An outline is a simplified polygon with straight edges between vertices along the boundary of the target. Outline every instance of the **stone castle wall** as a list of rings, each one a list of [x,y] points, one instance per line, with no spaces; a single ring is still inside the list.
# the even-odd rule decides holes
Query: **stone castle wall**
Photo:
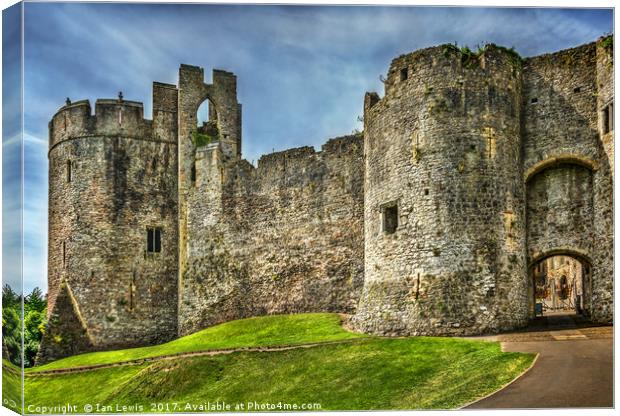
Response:
[[[224,321],[265,314],[325,311],[352,313],[356,307],[363,280],[363,142],[359,135],[329,140],[318,153],[310,146],[262,156],[256,169],[243,159],[229,166],[222,161],[216,146],[197,150],[195,192],[204,197],[190,205],[188,223],[193,233],[188,245],[188,266],[182,277],[180,320],[180,335]]]
[[[225,321],[264,314],[327,311],[353,314],[352,324],[363,332],[386,335],[458,335],[500,331],[525,325],[534,312],[534,267],[550,255],[570,255],[584,263],[584,309],[595,322],[611,322],[613,309],[613,125],[613,61],[609,39],[525,60],[505,48],[489,45],[479,53],[468,53],[448,44],[397,57],[390,66],[383,99],[375,93],[365,94],[363,134],[330,139],[318,152],[308,146],[262,156],[256,168],[241,157],[241,105],[237,99],[236,75],[214,69],[211,84],[205,83],[203,68],[181,64],[178,85],[153,83],[153,120],[143,119],[142,103],[123,100],[97,100],[94,116],[87,100],[64,105],[50,121],[49,252],[49,324],[37,362],[42,362],[83,351],[159,343]],[[147,229],[161,230],[162,252],[147,251]],[[209,131],[197,126],[197,108],[209,100]]]
[[[520,138],[521,64],[509,53],[490,44],[479,57],[468,57],[450,45],[426,49],[397,58],[392,63],[385,86],[385,97],[378,101],[376,95],[367,95],[365,110],[366,186],[365,201],[365,283],[361,301],[354,319],[355,326],[365,332],[390,335],[451,334],[472,334],[505,329],[524,324],[527,318],[526,303],[524,233],[524,191],[521,177]],[[393,233],[386,231],[383,223],[389,206],[395,206],[398,212],[398,225]]]

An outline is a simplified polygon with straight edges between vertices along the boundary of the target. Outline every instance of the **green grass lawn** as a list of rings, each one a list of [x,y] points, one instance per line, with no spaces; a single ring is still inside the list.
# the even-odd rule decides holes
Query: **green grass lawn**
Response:
[[[21,368],[16,366],[7,360],[3,359],[2,360],[3,367],[15,370],[13,371],[8,371],[3,368],[2,375],[2,391],[3,405],[16,412],[20,412],[21,406],[21,378],[20,376]]]
[[[161,345],[112,351],[98,352],[77,355],[28,369],[28,372],[102,364],[106,364],[157,356],[187,352],[247,347],[277,346],[341,340],[363,337],[364,335],[347,331],[342,328],[339,315],[327,313],[312,313],[310,314],[276,315],[237,320],[215,326]]]
[[[273,352],[241,352],[211,356],[177,358],[138,365],[117,367],[70,374],[33,377],[26,377],[25,395],[27,411],[37,413],[36,406],[71,403],[82,413],[85,404],[93,405],[93,412],[149,412],[153,411],[184,412],[201,412],[205,403],[226,402],[233,407],[242,403],[247,411],[247,403],[270,404],[319,404],[321,410],[426,409],[456,408],[496,390],[524,371],[532,362],[534,355],[502,352],[498,343],[475,341],[454,338],[418,337],[393,339],[373,337],[353,343],[327,344],[315,347]],[[360,336],[340,329],[338,316],[327,314],[308,314],[304,315],[276,316],[231,322],[175,341],[183,348],[191,348],[191,338],[209,348],[230,348],[235,346],[276,345],[345,339]],[[112,352],[121,360],[127,360],[134,350]],[[267,410],[287,410],[279,407]],[[129,410],[122,406],[135,406]]]

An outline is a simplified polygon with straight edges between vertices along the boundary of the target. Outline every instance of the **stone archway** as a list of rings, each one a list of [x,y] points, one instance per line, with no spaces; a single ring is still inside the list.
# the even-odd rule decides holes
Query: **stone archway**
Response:
[[[596,217],[594,200],[595,196],[594,176],[597,166],[591,159],[574,155],[568,155],[564,157],[553,157],[540,162],[528,169],[525,174],[526,186],[527,257],[528,261],[528,281],[531,318],[536,314],[536,298],[540,296],[540,287],[536,283],[546,271],[540,270],[546,260],[558,256],[563,256],[577,260],[583,266],[582,296],[579,300],[581,309],[585,314],[590,315],[593,308],[592,283],[592,269],[597,265],[592,261],[595,248],[594,232]],[[556,281],[560,282],[560,276],[553,276]],[[554,300],[555,308],[558,303]]]
[[[579,250],[568,248],[557,248],[541,254],[532,260],[528,268],[529,309],[531,318],[551,312],[562,312],[566,314],[575,314],[590,317],[592,309],[592,261],[589,256]]]

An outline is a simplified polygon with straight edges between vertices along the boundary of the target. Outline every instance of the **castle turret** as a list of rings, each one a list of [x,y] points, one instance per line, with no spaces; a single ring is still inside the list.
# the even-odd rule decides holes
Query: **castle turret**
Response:
[[[37,362],[41,363],[87,350],[97,350],[153,344],[169,340],[177,334],[177,198],[176,87],[154,85],[154,121],[143,119],[143,103],[124,100],[121,93],[117,99],[97,99],[94,116],[88,101],[68,102],[53,117],[50,123],[49,174],[49,233],[48,272],[50,325],[46,332]]]
[[[448,334],[470,334],[515,327],[527,322],[527,292],[524,231],[524,189],[520,161],[521,59],[511,51],[490,44],[478,54],[459,50],[450,44],[401,56],[392,62],[385,85],[385,96],[381,100],[376,93],[367,94],[364,107],[365,173],[365,285],[358,310],[353,319],[354,325],[364,332],[393,335]]]

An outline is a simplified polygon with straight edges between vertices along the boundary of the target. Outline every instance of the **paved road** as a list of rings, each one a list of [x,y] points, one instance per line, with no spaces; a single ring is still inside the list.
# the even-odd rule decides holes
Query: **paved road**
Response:
[[[504,351],[540,353],[537,362],[526,374],[504,389],[467,407],[473,409],[510,408],[605,407],[613,407],[613,327],[593,327],[579,321],[575,322],[572,318],[566,315],[556,315],[540,320],[527,332],[500,335],[486,338],[501,341]]]

